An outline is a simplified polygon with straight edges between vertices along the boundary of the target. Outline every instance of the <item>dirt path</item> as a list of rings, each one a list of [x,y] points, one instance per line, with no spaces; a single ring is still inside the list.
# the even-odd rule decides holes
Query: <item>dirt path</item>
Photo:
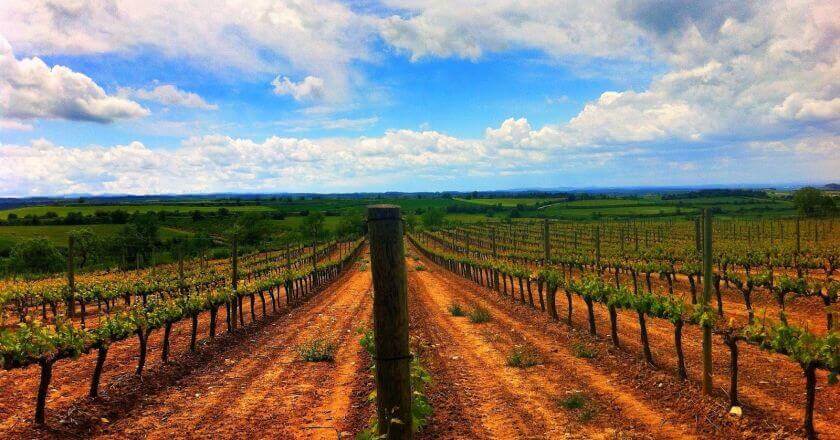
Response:
[[[417,319],[432,337],[431,343],[433,361],[443,363],[445,370],[459,372],[455,379],[444,377],[447,394],[461,400],[478,422],[468,417],[459,420],[471,429],[469,438],[610,438],[617,437],[666,438],[692,438],[692,430],[678,423],[663,423],[663,416],[627,391],[612,383],[612,378],[594,371],[586,361],[576,358],[560,343],[548,336],[543,337],[489,301],[485,301],[469,292],[467,283],[424,261],[427,271],[409,271],[410,294],[413,308],[427,311]],[[535,347],[543,361],[541,365],[523,369],[507,366],[507,358],[514,347],[524,345]],[[454,301],[460,301],[467,309],[473,304],[480,304],[489,310],[493,318],[485,324],[474,324],[464,317],[453,317],[447,308]],[[573,394],[583,395],[588,402],[585,410],[565,410],[560,402]]]
[[[361,348],[356,341],[355,329],[369,322],[371,303],[369,272],[361,272],[354,268],[317,297],[251,337],[248,341],[228,352],[217,362],[198,370],[156,398],[148,399],[103,432],[103,437],[118,438],[154,438],[163,439],[188,435],[201,438],[336,438],[342,428],[343,418],[351,409],[350,391],[354,382]],[[300,360],[297,350],[300,345],[319,338],[334,341],[338,348],[334,362],[305,362]]]
[[[0,438],[73,437],[88,437],[95,434],[121,433],[122,437],[131,436],[135,418],[142,418],[145,407],[169,401],[177,393],[184,402],[175,402],[184,406],[189,401],[206,403],[208,394],[213,394],[213,384],[208,383],[206,390],[186,395],[178,391],[187,384],[194,384],[194,374],[219,375],[234,370],[241,373],[242,385],[255,386],[247,381],[247,375],[258,372],[259,368],[239,367],[239,359],[253,354],[268,363],[273,351],[266,351],[274,344],[270,338],[273,334],[287,343],[286,350],[291,350],[295,341],[292,334],[296,329],[301,333],[312,324],[321,325],[343,339],[350,337],[339,332],[352,329],[350,323],[328,323],[321,318],[335,316],[367,320],[367,315],[359,312],[367,300],[357,290],[369,289],[369,273],[360,273],[355,266],[343,274],[325,290],[297,309],[285,309],[285,294],[280,299],[281,310],[272,314],[269,300],[267,316],[263,317],[259,298],[255,304],[257,320],[251,324],[250,304],[247,299],[243,302],[246,328],[232,334],[226,333],[224,307],[219,314],[215,340],[209,341],[209,313],[202,314],[198,320],[199,349],[194,354],[188,351],[190,328],[189,320],[183,320],[173,325],[171,340],[171,359],[166,365],[159,360],[163,331],[153,332],[149,340],[149,353],[143,378],[133,375],[137,357],[137,338],[132,338],[113,345],[109,351],[102,377],[100,399],[92,400],[86,397],[97,353],[87,354],[76,360],[64,360],[56,364],[47,403],[47,429],[38,429],[31,423],[38,380],[38,369],[34,367],[20,370],[0,371]],[[156,416],[163,425],[174,416],[176,410],[163,408]],[[347,348],[336,353],[339,359],[354,362],[356,354]],[[347,308],[347,312],[329,312],[338,306]],[[344,377],[336,377],[335,384],[346,383]],[[321,376],[310,383],[322,381]],[[228,386],[239,387],[235,381]],[[331,409],[337,412],[341,405]],[[329,364],[318,364],[322,368]]]
[[[494,292],[452,274],[423,259],[428,269],[421,277],[431,277],[438,286],[437,290],[471,304],[479,304],[488,309],[503,334],[514,335],[519,334],[545,357],[547,367],[554,362],[565,367],[557,375],[574,378],[581,385],[589,388],[599,401],[612,405],[618,415],[608,417],[607,426],[615,426],[617,420],[626,420],[636,424],[636,434],[641,429],[657,438],[666,437],[682,438],[694,435],[733,438],[768,438],[789,436],[791,432],[778,425],[778,419],[765,420],[766,413],[756,410],[750,419],[733,419],[725,415],[727,409],[717,400],[702,397],[694,385],[682,383],[670,373],[650,368],[639,362],[638,357],[623,350],[612,350],[606,341],[596,342],[577,330],[558,323],[552,323],[546,315],[528,307],[516,304]],[[595,359],[580,359],[570,352],[569,348],[581,343],[595,350]],[[562,389],[562,384],[552,383],[556,376],[552,374],[544,374],[547,389]],[[583,317],[586,308],[576,304],[576,320]],[[599,322],[600,332],[607,332],[606,323]],[[624,340],[629,341],[638,335],[624,334]]]

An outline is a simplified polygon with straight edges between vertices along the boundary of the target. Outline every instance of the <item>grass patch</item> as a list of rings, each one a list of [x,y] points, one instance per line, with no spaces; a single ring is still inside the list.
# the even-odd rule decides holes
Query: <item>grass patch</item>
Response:
[[[468,314],[470,322],[475,323],[485,323],[491,320],[491,316],[488,310],[480,306],[474,306],[472,310]]]
[[[414,268],[417,271],[425,271],[426,269],[426,267],[425,266],[421,264],[416,264]]]
[[[297,347],[298,354],[300,359],[307,362],[331,362],[334,360],[337,349],[337,345],[335,341],[330,340],[323,338],[316,338],[306,342]]]
[[[526,368],[541,364],[542,360],[538,352],[534,347],[526,344],[516,345],[507,356],[507,365],[512,367],[521,368]]]
[[[591,359],[597,357],[597,350],[593,349],[582,343],[577,342],[572,345],[571,349],[574,356],[580,358]]]
[[[576,391],[566,395],[565,397],[558,399],[558,404],[565,409],[577,413],[577,418],[579,422],[587,422],[596,416],[598,412],[597,405],[582,392]]]
[[[449,306],[448,309],[452,316],[459,317],[461,317],[466,316],[466,312],[462,307],[460,303],[456,302],[452,302]]]

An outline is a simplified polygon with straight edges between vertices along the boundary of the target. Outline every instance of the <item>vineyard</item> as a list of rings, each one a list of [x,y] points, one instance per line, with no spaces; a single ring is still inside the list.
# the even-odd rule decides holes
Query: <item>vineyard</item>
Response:
[[[381,235],[339,240],[286,244],[281,248],[240,253],[233,240],[229,259],[193,258],[142,269],[75,273],[71,241],[67,273],[38,279],[7,279],[0,282],[2,383],[0,434],[4,437],[146,437],[369,438],[390,419],[376,418],[376,385],[398,370],[389,363],[403,360],[411,387],[410,406],[413,428],[421,438],[699,438],[838,438],[840,350],[840,223],[835,220],[696,220],[563,221],[530,219],[408,230],[396,246],[406,255],[383,251]],[[405,264],[406,322],[399,324],[400,310],[375,298],[371,291],[401,277],[396,268]],[[406,332],[411,352],[373,340],[371,325],[383,325],[380,316],[395,319],[391,332]]]

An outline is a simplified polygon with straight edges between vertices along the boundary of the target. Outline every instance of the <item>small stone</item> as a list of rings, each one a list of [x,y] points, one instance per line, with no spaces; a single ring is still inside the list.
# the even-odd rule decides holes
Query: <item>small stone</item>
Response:
[[[732,416],[737,417],[741,417],[742,415],[742,410],[740,406],[734,406],[730,409],[729,414]]]
[[[108,424],[109,423],[109,419],[105,418],[101,418],[100,421],[105,424]]]

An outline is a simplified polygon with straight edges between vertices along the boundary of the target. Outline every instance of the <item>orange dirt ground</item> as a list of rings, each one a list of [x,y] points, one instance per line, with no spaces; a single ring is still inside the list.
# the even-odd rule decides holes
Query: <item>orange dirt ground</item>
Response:
[[[715,338],[715,383],[718,393],[710,399],[699,392],[699,331],[687,325],[683,336],[690,381],[683,383],[676,378],[672,325],[652,318],[647,324],[657,369],[643,364],[635,315],[619,313],[621,350],[611,346],[607,312],[596,304],[598,338],[586,333],[586,309],[582,300],[574,302],[574,328],[444,270],[408,248],[410,330],[413,346],[433,378],[426,392],[435,411],[418,438],[527,438],[531,439],[650,438],[799,438],[805,383],[798,366],[784,358],[741,345],[741,393],[745,416],[738,418],[727,416],[728,350]],[[373,388],[369,358],[359,344],[357,329],[371,326],[371,278],[361,261],[301,306],[262,317],[258,300],[258,320],[233,334],[224,333],[224,310],[220,313],[217,339],[202,342],[197,353],[188,353],[189,323],[180,323],[173,328],[173,361],[165,365],[159,361],[161,331],[151,337],[148,363],[142,381],[134,376],[137,338],[112,346],[102,379],[102,398],[92,402],[86,395],[96,353],[57,363],[48,399],[48,429],[36,429],[31,423],[38,377],[37,367],[0,373],[0,438],[237,438],[322,439],[347,438],[366,427],[375,410],[368,397]],[[837,414],[840,391],[820,378],[815,417],[822,438],[840,438]],[[297,346],[320,336],[337,341],[335,362],[308,363],[298,360]],[[540,364],[525,369],[507,366],[507,358],[515,346],[528,346],[540,357]],[[479,324],[450,314],[448,307],[456,301],[467,311],[478,304],[490,312],[491,321]],[[572,395],[583,396],[583,409],[566,409],[562,403]],[[208,336],[207,316],[200,317],[199,338]],[[595,357],[580,358],[578,347],[586,347]],[[558,294],[558,308],[565,313],[565,295]]]

